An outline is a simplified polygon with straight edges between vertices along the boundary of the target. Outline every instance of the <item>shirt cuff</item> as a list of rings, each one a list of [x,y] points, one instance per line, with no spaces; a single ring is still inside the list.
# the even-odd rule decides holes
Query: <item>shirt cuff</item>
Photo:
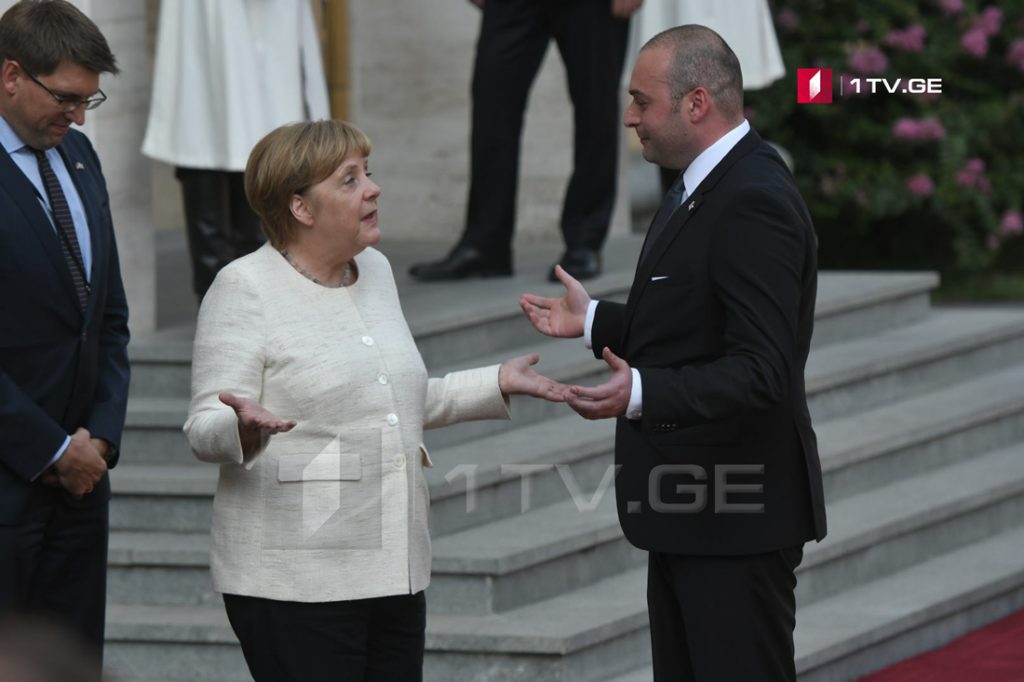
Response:
[[[591,300],[588,305],[584,326],[584,341],[586,349],[592,349],[592,328],[597,306],[600,301]]]
[[[637,368],[631,368],[632,378],[632,382],[630,398],[625,415],[627,419],[634,420],[639,420],[642,416],[642,395],[641,376]]]
[[[64,441],[46,466],[30,480],[34,481],[39,478],[42,474],[44,472],[52,466],[59,460],[66,450],[71,442],[71,436],[66,436]]]

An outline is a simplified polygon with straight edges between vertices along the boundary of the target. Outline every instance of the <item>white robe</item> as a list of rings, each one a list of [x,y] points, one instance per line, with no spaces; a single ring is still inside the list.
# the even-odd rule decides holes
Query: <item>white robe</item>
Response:
[[[243,171],[253,145],[270,130],[289,122],[329,117],[330,112],[319,42],[308,0],[164,0],[160,8],[152,100],[142,152],[149,157],[178,166],[214,170]]]
[[[646,0],[634,17],[629,54],[632,60],[643,45],[652,37],[663,30],[685,24],[701,24],[719,33],[737,55],[742,69],[744,88],[748,90],[766,87],[786,73],[767,0]],[[625,70],[628,78],[631,68]]]

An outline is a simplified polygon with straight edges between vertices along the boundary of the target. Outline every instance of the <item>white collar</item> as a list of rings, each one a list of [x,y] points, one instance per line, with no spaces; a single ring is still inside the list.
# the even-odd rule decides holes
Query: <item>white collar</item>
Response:
[[[750,130],[750,124],[745,118],[740,124],[721,137],[709,147],[696,157],[686,169],[683,174],[687,195],[690,196],[699,185],[723,159],[728,153]]]

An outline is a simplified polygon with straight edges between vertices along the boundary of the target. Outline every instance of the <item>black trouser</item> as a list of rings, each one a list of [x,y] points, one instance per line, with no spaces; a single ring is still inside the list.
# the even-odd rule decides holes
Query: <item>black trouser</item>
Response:
[[[226,594],[224,600],[230,623],[241,644],[250,671],[256,682],[415,682],[421,681],[425,638],[426,609],[424,593],[335,602],[307,603],[289,602]]]
[[[728,557],[682,556],[652,552],[649,558],[648,597],[655,682],[717,682],[723,680],[755,680],[759,682],[796,681],[793,634],[795,626],[795,570],[802,559],[802,546],[762,554]]]
[[[109,489],[103,481],[94,493],[75,501],[62,489],[35,484],[28,504],[18,524],[0,524],[0,615],[27,614],[44,618],[56,625],[68,628],[81,639],[96,660],[88,662],[96,666],[102,658],[105,619]]]
[[[568,87],[574,110],[574,169],[566,193],[560,224],[567,248],[601,249],[608,231],[616,194],[619,129],[620,82],[628,35],[628,21],[611,16],[611,0],[488,0],[484,4],[472,84],[471,176],[465,231],[459,244],[473,247],[497,261],[510,254],[514,226],[521,134],[529,90],[537,74],[550,40],[554,38],[566,68]]]
[[[199,298],[203,297],[220,269],[235,259],[256,250],[266,240],[260,228],[259,219],[249,205],[244,193],[244,173],[178,167],[175,174],[182,187],[189,248],[193,270],[193,287]]]

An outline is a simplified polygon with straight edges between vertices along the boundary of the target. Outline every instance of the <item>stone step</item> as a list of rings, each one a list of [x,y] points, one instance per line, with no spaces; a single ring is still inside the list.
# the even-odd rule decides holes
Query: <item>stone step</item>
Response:
[[[866,338],[829,345],[810,355],[805,373],[810,411],[815,421],[848,415],[1003,368],[1024,360],[1024,312],[1004,309],[951,310],[935,313],[922,321]]]
[[[816,422],[834,417],[845,416],[998,369],[1024,359],[1024,312],[1001,309],[950,311],[934,314],[922,321],[871,337],[827,346],[810,354],[806,374],[809,407]],[[147,398],[130,402],[122,449],[127,462],[194,463],[181,430],[187,411],[187,400],[171,398]],[[479,355],[477,365],[491,364],[505,357],[540,348],[543,359],[542,370],[563,381],[588,384],[601,381],[606,374],[605,364],[594,359],[577,340],[542,340],[530,347],[508,353]],[[454,426],[426,434],[428,448],[445,447],[571,413],[566,406],[517,396],[513,401],[513,421],[489,421]]]
[[[1006,445],[1024,436],[1024,366],[1013,366],[1009,369],[861,413],[816,423],[828,502],[938,466],[961,456]],[[432,452],[437,467],[426,472],[433,496],[432,524],[437,536],[522,512],[524,466],[540,468],[527,476],[532,505],[541,506],[568,499],[567,479],[575,478],[580,490],[594,490],[609,472],[614,424],[608,421],[586,423],[571,415]],[[161,529],[179,531],[207,531],[210,524],[210,498],[215,488],[217,469],[187,457],[183,466],[135,464],[128,458],[111,474],[115,496],[111,511],[113,528]],[[466,486],[471,479],[473,494],[466,496]],[[555,470],[556,463],[571,467]]]
[[[931,272],[868,272],[828,271],[819,274],[812,348],[818,348],[831,344],[871,335],[921,320],[930,313],[930,292],[939,286],[939,276]]]
[[[799,572],[798,600],[804,605],[1002,530],[1016,523],[1024,514],[1024,443],[1004,449],[965,457],[962,461],[829,504],[830,534],[822,544],[809,544]],[[569,499],[470,529],[434,538],[433,579],[429,594],[434,613],[494,613],[539,601],[643,564],[645,555],[627,543],[619,530],[610,478],[594,493],[579,491],[571,481],[566,487],[576,491]],[[213,599],[205,569],[209,541],[203,533],[147,535],[115,531],[111,541],[111,573],[123,578],[113,599],[160,603],[206,603]]]
[[[453,682],[494,680],[497,673],[504,682],[547,680],[594,680],[612,672],[625,671],[643,664],[649,658],[644,569],[637,569],[551,599],[498,615],[476,616],[429,615],[424,679],[428,682]],[[233,682],[250,679],[222,607],[112,605],[107,610],[106,674],[122,679],[144,679],[150,670],[160,670],[163,677],[172,680]]]
[[[1024,607],[1024,526],[1017,527],[920,563],[899,572],[843,592],[798,611],[795,637],[798,673],[803,682],[851,680],[917,654],[937,647],[966,632],[987,624]]]
[[[132,464],[119,464],[110,474],[113,495],[110,506],[110,527],[114,530],[164,531],[175,532],[209,532],[212,520],[212,503],[219,469],[215,466]]]
[[[600,682],[652,682],[654,673],[652,665],[647,665],[610,678],[605,678]]]
[[[579,493],[572,499],[478,527],[436,538],[433,545],[433,575],[428,593],[430,608],[437,613],[483,614],[503,612],[561,594],[645,564],[647,555],[627,542],[620,529],[615,508],[614,491],[609,477],[608,485],[594,493]]]
[[[826,500],[830,506],[848,496],[887,485],[895,480],[929,472],[951,462],[1024,441],[1024,365],[1015,365],[934,391],[848,416],[815,423],[824,480]]]
[[[829,532],[822,542],[808,545],[798,575],[797,599],[801,606],[823,600],[856,586],[879,578],[1017,526],[1024,517],[1024,443],[1018,442],[1012,446],[987,453],[971,453],[958,462],[844,499],[828,505]]]
[[[213,590],[209,567],[209,533],[134,532],[112,531],[109,537],[107,599],[111,604],[220,606],[221,598]]]
[[[428,368],[476,363],[481,347],[497,352],[530,347],[543,339],[526,322],[516,301],[525,286],[537,294],[558,295],[559,286],[483,280],[468,288],[462,283],[425,285],[399,284],[404,311]],[[865,272],[829,272],[820,274],[814,340],[815,348],[917,321],[929,312],[929,292],[939,284],[935,273]],[[190,392],[190,369],[194,324],[159,331],[132,341],[129,350],[133,371],[130,397],[187,397]],[[623,299],[631,284],[633,263],[626,257],[620,271],[607,273],[588,289],[594,298]]]

